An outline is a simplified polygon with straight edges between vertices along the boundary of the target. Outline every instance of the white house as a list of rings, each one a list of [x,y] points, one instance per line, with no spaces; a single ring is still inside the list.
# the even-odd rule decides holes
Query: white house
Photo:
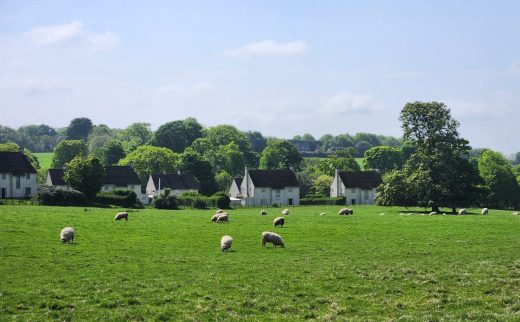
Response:
[[[48,186],[52,186],[54,189],[59,190],[71,190],[70,186],[66,183],[64,182],[63,178],[64,174],[64,170],[62,169],[58,169],[50,168],[52,169],[48,169],[48,172],[46,181],[46,185]]]
[[[148,181],[146,188],[146,195],[155,197],[160,194],[160,192],[166,188],[169,188],[172,195],[179,196],[186,192],[198,192],[199,188],[199,184],[195,176],[189,173],[182,173],[178,172],[177,174],[171,174],[159,173],[151,174]]]
[[[0,198],[18,198],[31,197],[36,194],[38,189],[37,180],[37,172],[20,148],[20,152],[0,152]]]
[[[357,205],[359,204],[370,205],[375,203],[376,189],[382,182],[381,176],[377,172],[373,171],[345,172],[340,172],[336,169],[334,178],[330,188],[330,197],[338,197],[342,196],[346,197],[346,205]]]
[[[240,196],[242,199],[242,206],[270,206],[276,203],[280,206],[299,205],[299,183],[294,172],[289,169],[265,170],[250,170],[246,168],[244,177],[240,186]]]
[[[243,177],[239,176],[234,178],[233,178],[230,189],[229,190],[229,197],[232,198],[239,198],[243,196],[241,196],[241,192],[240,190],[243,179]]]

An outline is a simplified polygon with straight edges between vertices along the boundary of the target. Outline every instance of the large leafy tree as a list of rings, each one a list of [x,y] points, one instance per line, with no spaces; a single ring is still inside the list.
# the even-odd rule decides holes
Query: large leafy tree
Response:
[[[84,193],[89,200],[93,200],[98,192],[100,191],[104,180],[104,169],[99,159],[92,156],[79,155],[68,163],[64,175],[64,181],[73,188]]]
[[[20,138],[16,130],[9,127],[0,125],[0,143],[18,143],[20,142]]]
[[[474,188],[477,177],[467,172],[472,170],[468,163],[467,159],[470,148],[467,141],[459,136],[458,129],[459,123],[452,118],[450,111],[445,104],[438,102],[413,102],[405,105],[400,115],[400,119],[404,133],[404,139],[414,142],[416,150],[406,162],[403,169],[393,174],[393,178],[403,179],[407,189],[396,191],[397,195],[401,191],[406,196],[396,196],[386,189],[394,190],[394,187],[385,184],[380,187],[378,200],[379,204],[392,204],[399,205],[403,201],[414,200],[415,204],[426,207],[431,207],[433,211],[439,212],[439,207],[454,207],[473,202],[468,196],[474,195]]]
[[[256,131],[249,131],[244,133],[251,143],[254,151],[257,153],[261,153],[265,148],[267,144],[267,140],[266,139],[260,132]]]
[[[91,132],[93,127],[92,122],[90,119],[83,117],[73,119],[69,125],[66,130],[66,139],[71,140],[83,140],[86,142],[88,137]]]
[[[511,166],[504,157],[500,153],[489,150],[485,150],[478,161],[478,167],[480,174],[484,180],[489,192],[488,201],[490,206],[501,208],[512,208],[520,205],[520,187]]]
[[[390,170],[397,169],[401,167],[403,163],[403,154],[401,149],[387,146],[377,146],[372,148],[371,148],[365,152],[363,163],[365,169],[378,169],[382,174]]]
[[[153,133],[151,129],[151,125],[148,123],[132,123],[131,125],[117,134],[117,138],[121,141],[126,152],[129,153],[133,151],[140,146],[148,144],[153,138]]]
[[[202,125],[198,123],[196,119],[192,118],[188,118],[188,119],[169,122],[160,126],[155,133],[153,140],[153,145],[168,148],[178,153],[183,152],[188,147],[198,138],[203,137],[203,129]]]
[[[260,169],[269,169],[292,168],[299,171],[302,160],[302,158],[295,146],[286,140],[273,139],[269,141],[267,146],[262,153],[260,160]]]
[[[319,171],[324,174],[330,176],[334,176],[336,168],[337,170],[346,172],[359,171],[361,170],[359,165],[356,161],[353,156],[343,156],[341,157],[336,155],[332,155],[325,159],[321,160],[318,166]]]
[[[131,165],[142,183],[145,184],[149,177],[149,175],[153,173],[164,172],[170,173],[175,172],[179,169],[179,164],[180,156],[169,149],[161,147],[149,146],[141,146],[124,158],[119,161],[119,165]]]
[[[200,184],[200,192],[206,195],[211,195],[215,193],[218,189],[217,185],[211,164],[207,161],[199,154],[189,147],[185,152],[181,154],[180,163],[180,167],[182,171],[192,173],[198,180]]]
[[[45,124],[40,125],[31,125],[23,126],[18,129],[18,132],[20,140],[20,145],[29,149],[35,152],[44,152],[53,151],[58,143],[63,137],[59,136],[55,129]]]
[[[65,164],[69,162],[77,156],[80,155],[88,155],[88,150],[86,145],[83,140],[65,140],[61,142],[55,148],[51,167],[56,168],[62,168]]]
[[[122,144],[120,141],[109,141],[102,149],[101,153],[102,155],[103,164],[107,166],[116,164],[122,159],[126,156],[126,154]]]

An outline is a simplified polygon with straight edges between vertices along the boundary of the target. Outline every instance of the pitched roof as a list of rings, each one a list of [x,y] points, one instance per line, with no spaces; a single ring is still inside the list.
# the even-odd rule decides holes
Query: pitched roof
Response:
[[[275,170],[248,170],[249,175],[255,187],[266,187],[278,189],[281,189],[285,187],[295,187],[299,186],[299,183],[294,172],[289,169],[277,169]]]
[[[0,173],[11,173],[15,175],[23,175],[27,173],[38,173],[35,169],[24,154],[19,152],[0,152]]]
[[[105,170],[105,177],[104,184],[112,184],[116,186],[139,185],[140,181],[137,175],[131,166],[107,166]]]
[[[195,176],[189,173],[175,174],[168,174],[156,173],[151,175],[154,185],[157,191],[159,188],[159,178],[161,181],[161,189],[168,188],[175,190],[199,190],[199,184]]]
[[[343,183],[346,188],[353,188],[370,189],[378,187],[382,182],[381,176],[377,172],[373,171],[361,171],[357,172],[340,172],[339,175]]]
[[[238,177],[233,178],[234,181],[238,188],[239,186],[239,189],[241,185],[243,180],[243,177],[240,176]]]
[[[64,170],[62,169],[48,169],[48,173],[50,177],[52,185],[56,186],[59,185],[66,185],[68,184],[64,182],[63,178],[64,174]]]

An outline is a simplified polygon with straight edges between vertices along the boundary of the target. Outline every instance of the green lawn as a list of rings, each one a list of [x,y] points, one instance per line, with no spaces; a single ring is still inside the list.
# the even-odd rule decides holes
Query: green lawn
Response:
[[[269,216],[259,216],[260,209],[231,209],[229,223],[218,224],[209,222],[214,210],[188,210],[170,211],[149,209],[132,212],[128,222],[114,222],[115,209],[95,209],[28,206],[0,206],[0,320],[94,320],[98,321],[147,320],[230,320],[285,321],[311,319],[318,320],[520,320],[520,216],[514,216],[508,211],[492,211],[489,216],[478,215],[476,209],[466,216],[429,216],[399,208],[356,206],[354,216],[337,216],[338,207],[292,207],[284,228],[273,228],[272,221],[281,209],[269,209]],[[286,248],[261,248],[260,235],[265,230],[276,231],[284,237]],[[60,244],[59,233],[64,226],[71,226],[77,229],[75,244]],[[229,234],[235,239],[230,252],[220,253],[219,242],[223,234]]]
[[[41,168],[43,168],[47,169],[51,167],[52,160],[54,152],[47,152],[45,153],[33,153],[37,158],[39,162]]]

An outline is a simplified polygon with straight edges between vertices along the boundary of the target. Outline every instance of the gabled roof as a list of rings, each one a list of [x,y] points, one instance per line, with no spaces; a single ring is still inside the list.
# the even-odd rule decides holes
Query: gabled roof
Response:
[[[357,172],[339,172],[339,175],[343,183],[346,188],[351,188],[372,189],[378,187],[382,182],[381,176],[377,172],[373,171],[361,171]]]
[[[14,175],[23,175],[27,173],[38,173],[35,169],[24,154],[19,152],[0,152],[0,173],[11,173]]]
[[[131,166],[107,166],[105,170],[106,175],[105,176],[104,184],[112,184],[116,186],[140,185],[140,181],[137,175]]]
[[[199,190],[199,184],[195,176],[189,173],[175,174],[166,174],[156,173],[151,175],[154,185],[156,190],[159,190],[159,178],[161,182],[160,189],[169,188],[173,190]]]
[[[240,176],[238,177],[233,178],[234,182],[235,182],[236,186],[240,188],[241,185],[243,180],[243,177]]]
[[[275,170],[248,170],[249,175],[255,187],[267,187],[277,189],[282,189],[285,187],[295,187],[299,186],[299,183],[294,172],[289,169],[277,169]]]
[[[50,168],[52,169],[48,169],[48,173],[50,177],[51,181],[51,184],[54,186],[63,185],[67,185],[67,183],[65,183],[63,179],[64,175],[64,170],[62,169],[54,169]]]

